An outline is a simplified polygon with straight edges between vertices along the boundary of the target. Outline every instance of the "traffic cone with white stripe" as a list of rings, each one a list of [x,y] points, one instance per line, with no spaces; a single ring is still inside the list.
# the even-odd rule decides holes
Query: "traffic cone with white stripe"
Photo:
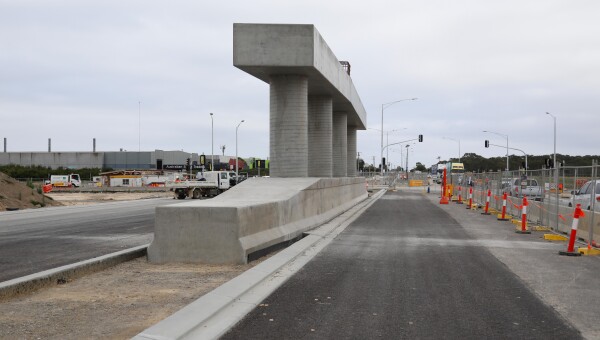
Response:
[[[522,208],[522,213],[521,228],[520,230],[516,230],[515,232],[521,234],[532,234],[530,233],[532,232],[527,229],[527,208],[528,204],[527,199],[526,197],[523,197]]]
[[[485,211],[482,213],[480,214],[486,215],[490,215],[489,210],[489,206],[491,194],[491,190],[488,189],[487,197],[486,198]]]
[[[455,202],[458,204],[463,204],[462,197],[462,191],[461,186],[458,186],[458,200]]]
[[[581,253],[574,251],[574,245],[578,226],[579,218],[585,216],[585,215],[581,208],[581,204],[577,204],[574,213],[571,231],[568,246],[567,251],[559,251],[559,255],[574,256],[581,256]]]
[[[501,217],[498,217],[497,220],[503,221],[507,221],[510,219],[506,218],[506,211],[507,199],[507,195],[506,191],[503,195],[503,204],[502,208]]]

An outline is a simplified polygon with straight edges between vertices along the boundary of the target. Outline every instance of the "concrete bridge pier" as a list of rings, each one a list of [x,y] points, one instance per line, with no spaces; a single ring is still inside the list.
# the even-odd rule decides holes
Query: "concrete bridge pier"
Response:
[[[333,177],[347,177],[347,158],[348,154],[347,145],[347,114],[344,112],[334,112],[333,117]]]
[[[278,75],[270,77],[270,175],[274,177],[308,177],[308,172],[308,94],[308,77],[300,75]]]
[[[357,177],[357,131],[354,127],[348,126],[347,129],[347,177]]]
[[[332,98],[329,96],[308,96],[308,103],[308,174],[309,177],[323,177],[328,178],[333,176],[333,158],[332,147],[333,147],[332,130],[333,119],[332,112]]]
[[[253,178],[243,182],[215,198],[208,200],[192,200],[182,203],[157,208],[154,239],[148,250],[148,259],[155,263],[178,262],[228,263],[245,263],[251,254],[280,243],[298,238],[305,232],[336,216],[367,197],[364,179],[351,177],[356,176],[356,131],[366,129],[366,112],[350,77],[350,63],[338,60],[313,25],[233,24],[233,65],[270,85],[270,178]]]

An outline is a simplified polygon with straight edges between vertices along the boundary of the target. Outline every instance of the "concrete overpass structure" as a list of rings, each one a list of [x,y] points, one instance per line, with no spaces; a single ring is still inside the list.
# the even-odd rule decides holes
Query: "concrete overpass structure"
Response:
[[[343,62],[346,67],[338,60],[314,26],[308,25],[234,24],[233,35],[233,65],[270,85],[270,141],[271,177],[356,177],[357,146],[356,130],[366,130],[366,113],[351,79],[349,63]]]
[[[234,24],[233,37],[233,65],[268,83],[270,87],[270,174],[272,178],[255,178],[245,181],[212,200],[194,201],[157,208],[154,240],[148,249],[148,258],[152,262],[246,263],[250,254],[289,240],[297,239],[303,233],[342,213],[367,197],[364,179],[356,178],[356,131],[366,127],[366,113],[350,77],[350,64],[337,59],[313,25]]]

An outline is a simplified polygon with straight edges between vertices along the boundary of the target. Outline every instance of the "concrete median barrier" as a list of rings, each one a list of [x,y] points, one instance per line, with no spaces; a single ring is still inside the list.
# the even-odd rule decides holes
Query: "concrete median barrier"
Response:
[[[367,198],[364,178],[255,178],[245,181],[224,193],[210,200],[194,201],[156,208],[156,214],[154,239],[148,250],[148,261],[155,263],[182,262],[195,263],[246,263],[249,254],[298,237],[303,233],[331,219],[361,201]]]

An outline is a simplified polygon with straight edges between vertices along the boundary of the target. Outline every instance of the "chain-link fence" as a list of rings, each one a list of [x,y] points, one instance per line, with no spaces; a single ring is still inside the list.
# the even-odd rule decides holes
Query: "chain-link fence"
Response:
[[[571,228],[575,205],[580,204],[585,213],[584,217],[580,218],[577,237],[585,241],[594,243],[600,239],[600,216],[596,216],[600,211],[600,181],[597,177],[598,164],[585,167],[565,167],[557,169],[479,173],[454,174],[447,180],[451,187],[451,194],[455,201],[461,192],[464,199],[469,189],[473,188],[473,201],[481,207],[485,206],[488,190],[490,194],[490,207],[494,213],[501,211],[503,204],[503,194],[507,193],[506,204],[506,213],[520,220],[524,196],[528,201],[527,218],[530,225],[545,226],[562,233],[568,233]]]
[[[489,206],[492,213],[500,213],[504,202],[503,196],[506,192],[506,214],[511,218],[520,219],[524,196],[528,201],[527,217],[529,225],[547,227],[558,232],[568,234],[571,229],[575,205],[580,204],[585,214],[579,221],[577,238],[595,245],[600,239],[600,191],[600,180],[598,176],[598,163],[589,166],[577,167],[560,167],[556,169],[507,171],[480,173],[453,173],[447,176],[447,193],[453,201],[460,199],[467,201],[470,194],[474,204],[484,208],[489,191]],[[441,183],[426,173],[411,173],[391,171],[381,176],[381,173],[363,174],[371,186],[392,186],[427,187],[427,191],[441,194]]]

